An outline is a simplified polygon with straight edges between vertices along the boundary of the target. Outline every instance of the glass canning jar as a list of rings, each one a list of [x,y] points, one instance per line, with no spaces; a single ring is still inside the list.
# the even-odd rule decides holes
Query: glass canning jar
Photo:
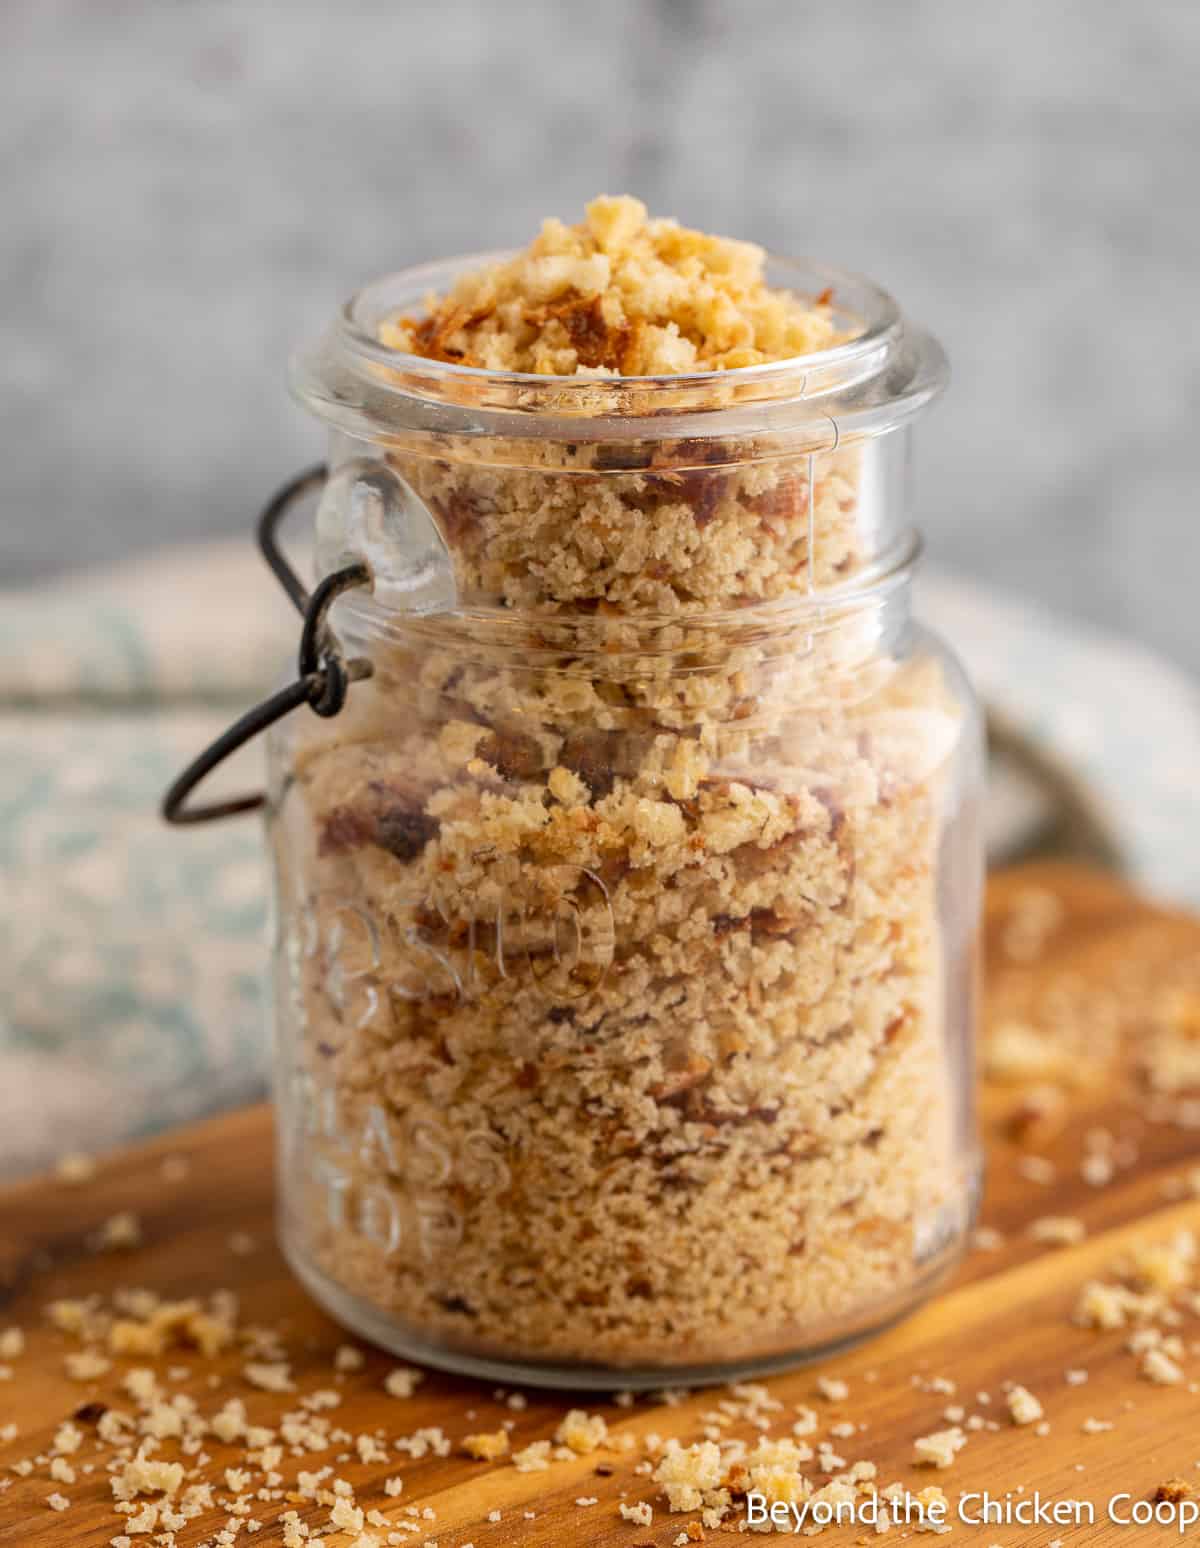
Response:
[[[812,296],[829,289],[851,342],[794,361],[689,377],[583,379],[506,375],[399,354],[378,343],[379,325],[490,255],[396,275],[363,291],[293,371],[295,392],[330,425],[330,469],[317,516],[317,571],[365,560],[372,584],[340,597],[329,617],[345,653],[370,664],[334,717],[292,716],[271,732],[268,810],[276,889],[276,1086],[282,1243],[298,1276],[340,1321],[404,1356],[491,1378],[580,1386],[647,1385],[769,1370],[862,1336],[913,1307],[955,1263],[971,1223],[979,1173],[972,1090],[976,934],[981,882],[980,719],[959,666],[911,614],[910,425],[944,382],[942,353],[869,282],[810,264],[772,262],[769,280]]]

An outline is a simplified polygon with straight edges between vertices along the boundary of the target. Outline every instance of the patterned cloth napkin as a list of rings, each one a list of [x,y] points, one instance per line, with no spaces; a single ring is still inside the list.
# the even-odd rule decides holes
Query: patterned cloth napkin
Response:
[[[179,768],[239,713],[293,671],[299,620],[247,540],[185,549],[6,597],[0,608],[0,1174],[33,1169],[69,1148],[96,1149],[253,1098],[264,1090],[270,1047],[265,990],[266,874],[258,822],[248,817],[185,830],[167,830],[156,814],[161,793]],[[1081,787],[1136,881],[1157,894],[1200,903],[1200,850],[1179,840],[1196,820],[1194,781],[1200,770],[1200,703],[1189,680],[1150,654],[939,576],[925,576],[920,585],[920,613],[955,641],[992,709]],[[993,786],[988,841],[994,854],[1010,852],[1046,796],[1006,777]],[[260,783],[262,749],[251,747],[220,778],[228,790]]]

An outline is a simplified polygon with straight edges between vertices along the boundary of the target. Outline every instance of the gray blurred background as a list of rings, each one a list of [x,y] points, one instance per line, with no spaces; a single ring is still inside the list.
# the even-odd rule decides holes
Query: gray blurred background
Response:
[[[939,563],[1149,641],[1198,670],[1196,491],[1200,469],[1200,206],[1200,7],[1192,0],[1120,5],[942,0],[818,6],[787,0],[366,0],[151,4],[149,0],[7,0],[0,12],[3,314],[0,324],[0,579],[15,582],[178,539],[245,530],[262,495],[321,445],[282,387],[285,356],[360,281],[411,261],[526,239],[546,212],[574,220],[592,193],[631,191],[683,221],[871,272],[947,342],[956,373],[953,390],[921,437],[921,517]]]

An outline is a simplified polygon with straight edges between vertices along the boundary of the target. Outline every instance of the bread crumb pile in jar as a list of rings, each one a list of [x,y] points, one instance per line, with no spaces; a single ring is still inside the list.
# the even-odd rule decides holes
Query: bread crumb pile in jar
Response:
[[[339,635],[374,668],[335,720],[297,724],[276,739],[275,854],[280,900],[284,1230],[293,1263],[337,1313],[397,1348],[470,1368],[655,1373],[768,1363],[865,1330],[908,1306],[956,1251],[967,1223],[972,1170],[961,1044],[969,1018],[969,925],[946,928],[947,887],[969,915],[976,838],[968,810],[975,731],[956,674],[934,647],[914,643],[877,512],[891,487],[853,436],[781,451],[763,410],[754,368],[826,360],[860,331],[827,290],[804,296],[767,285],[762,250],[649,218],[635,199],[597,199],[577,227],[549,221],[527,251],[465,274],[424,309],[381,318],[374,377],[403,389],[431,363],[474,391],[473,372],[504,373],[522,408],[542,376],[639,408],[637,378],[655,376],[663,403],[630,438],[592,433],[585,398],[556,435],[482,434],[468,412],[341,452],[372,498],[426,513],[453,577],[454,605],[425,615],[336,614]],[[695,396],[734,419],[717,435],[688,410]],[[332,512],[353,529],[353,493]]]
[[[465,275],[447,296],[432,298],[425,317],[391,319],[380,328],[381,339],[391,347],[426,357],[494,370],[568,376],[581,374],[643,376],[735,369],[811,353],[841,341],[826,298],[812,303],[766,285],[763,249],[751,243],[710,236],[666,219],[649,220],[640,200],[599,197],[588,206],[584,222],[572,228],[550,218],[530,247],[508,262]]]

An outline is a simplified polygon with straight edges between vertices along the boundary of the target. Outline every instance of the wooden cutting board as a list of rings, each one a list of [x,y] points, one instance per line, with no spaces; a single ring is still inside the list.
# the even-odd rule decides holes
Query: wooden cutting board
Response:
[[[1200,1160],[1200,1105],[1183,1093],[1148,1097],[1135,1068],[1168,1019],[1200,1036],[1200,921],[1142,903],[1112,879],[1061,865],[1002,873],[989,887],[987,1021],[1000,1080],[986,1082],[982,1103],[990,1160],[983,1224],[1000,1235],[970,1255],[946,1293],[900,1326],[848,1354],[768,1383],[788,1409],[776,1434],[789,1434],[796,1403],[819,1409],[823,1429],[845,1419],[862,1428],[834,1444],[845,1459],[875,1461],[880,1484],[941,1485],[951,1502],[951,1540],[1004,1545],[1178,1542],[1175,1526],[1130,1527],[1106,1520],[1111,1496],[1145,1500],[1175,1474],[1200,1487],[1200,1438],[1197,1434],[1200,1315],[1182,1315],[1184,1382],[1164,1387],[1144,1378],[1125,1331],[1095,1332],[1070,1321],[1081,1287],[1136,1245],[1200,1226],[1189,1170]],[[457,1443],[510,1420],[513,1449],[551,1435],[571,1402],[568,1395],[527,1393],[527,1408],[511,1410],[487,1386],[431,1373],[410,1400],[390,1398],[381,1385],[394,1360],[370,1350],[362,1370],[334,1377],[330,1357],[345,1337],[293,1282],[272,1242],[271,1115],[260,1108],[229,1115],[106,1158],[84,1186],[40,1179],[0,1194],[0,1327],[21,1326],[28,1342],[0,1387],[0,1427],[15,1421],[20,1434],[0,1448],[0,1545],[103,1545],[121,1529],[92,1429],[72,1463],[98,1462],[71,1486],[50,1481],[44,1463],[24,1478],[9,1471],[21,1459],[46,1453],[57,1426],[88,1400],[128,1406],[118,1384],[130,1361],[88,1385],[68,1380],[63,1363],[74,1342],[46,1324],[45,1303],[141,1285],[176,1299],[235,1289],[243,1322],[283,1325],[297,1388],[339,1387],[338,1422],[355,1434],[383,1426],[391,1436],[439,1425],[455,1444],[451,1456],[336,1465],[363,1503],[398,1521],[411,1504],[437,1511],[407,1542],[437,1541],[438,1548],[672,1544],[694,1516],[667,1513],[651,1479],[634,1471],[649,1432],[696,1441],[719,1393],[696,1393],[671,1406],[642,1399],[629,1409],[581,1395],[578,1406],[604,1415],[613,1434],[637,1436],[636,1450],[601,1449],[536,1473],[465,1458]],[[961,1491],[1094,1502],[1097,1526],[961,1525],[954,1514]],[[250,1389],[235,1352],[207,1362],[191,1351],[175,1351],[162,1363],[189,1367],[169,1389],[190,1392],[207,1412],[232,1395],[244,1398],[253,1419],[269,1423],[294,1401]],[[948,1470],[913,1466],[913,1439],[947,1427],[942,1410],[954,1403],[999,1425],[976,1431]],[[143,1246],[99,1254],[89,1240],[103,1221],[124,1210],[139,1216]],[[1003,1391],[1007,1382],[1024,1384],[1043,1404],[1047,1433],[1010,1421]],[[1031,1222],[1050,1215],[1083,1221],[1083,1243],[1055,1248],[1030,1237]],[[257,1507],[264,1528],[237,1543],[281,1543],[277,1504]],[[636,1527],[618,1516],[618,1499],[654,1501],[653,1525]],[[179,1532],[180,1548],[207,1541],[226,1519],[222,1512]],[[817,1395],[820,1374],[848,1383],[844,1402]],[[822,1542],[875,1541],[862,1527],[829,1530]],[[213,1443],[209,1477],[238,1461],[234,1450]],[[334,1459],[283,1459],[284,1478]],[[309,1503],[298,1508],[317,1534],[329,1510]],[[1051,1055],[1031,1086],[1028,1055],[1044,1045]],[[401,1499],[383,1494],[384,1477],[404,1476]],[[44,1503],[57,1490],[72,1502],[61,1514]],[[733,1530],[709,1530],[713,1543],[739,1541]],[[1066,1370],[1087,1370],[1086,1383],[1068,1384]],[[329,1532],[329,1548],[354,1538]]]

